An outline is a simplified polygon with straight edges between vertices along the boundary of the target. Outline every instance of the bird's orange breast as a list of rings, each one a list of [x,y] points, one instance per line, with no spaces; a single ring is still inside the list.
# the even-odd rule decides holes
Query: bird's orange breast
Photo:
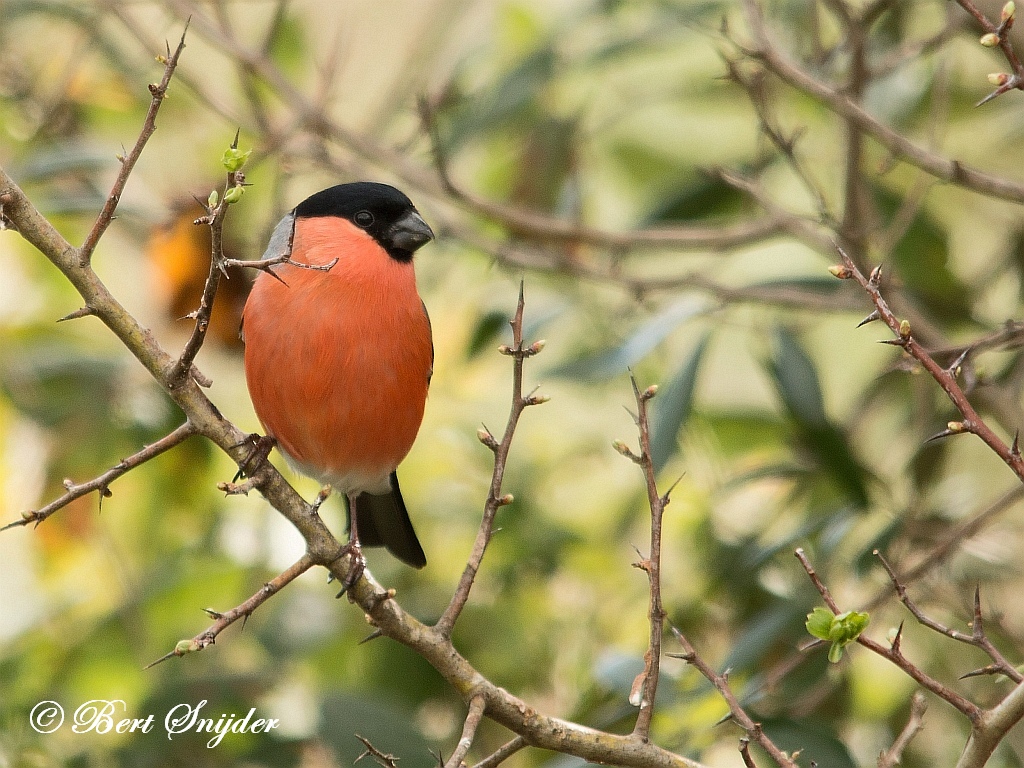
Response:
[[[346,220],[335,217],[297,219],[291,255],[296,262],[323,265],[339,259],[330,271],[322,272],[285,265],[274,269],[282,280],[260,273],[244,310],[245,371],[252,402],[263,426],[302,471],[345,492],[382,492],[388,488],[388,477],[410,450],[422,419],[433,358],[429,320],[417,293],[413,265],[390,257],[370,236]]]

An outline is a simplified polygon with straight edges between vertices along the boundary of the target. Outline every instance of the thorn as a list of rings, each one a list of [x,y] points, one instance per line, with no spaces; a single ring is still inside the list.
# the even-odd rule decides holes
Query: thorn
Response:
[[[148,670],[153,667],[177,655],[175,651],[171,651],[147,665],[143,667],[143,671]]]
[[[1011,447],[1011,456],[1017,459],[1021,459],[1021,454],[1019,446],[1019,427],[1015,432],[1013,441]]]
[[[961,675],[958,679],[962,680],[974,677],[998,674],[1002,672],[999,666],[995,664],[991,664],[982,668],[971,671]]]
[[[87,305],[64,316],[58,319],[56,322],[63,322],[88,316],[95,315],[96,313],[94,309]]]
[[[963,364],[973,349],[969,345],[946,369],[951,376],[955,377],[958,375]]]
[[[878,343],[902,347],[906,347],[906,339],[900,338],[893,339],[889,339],[881,340]]]
[[[864,326],[872,322],[876,321],[880,319],[880,314],[878,310],[875,310],[858,323],[856,327],[859,328]]]
[[[924,442],[926,443],[950,436],[963,433],[968,432],[967,425],[962,422],[954,421],[949,421],[946,429],[928,438]]]
[[[27,525],[31,522],[31,518],[22,518],[6,525],[0,528],[0,532],[6,531],[15,527],[22,527]]]
[[[362,645],[371,641],[379,638],[383,636],[383,632],[379,629],[376,629],[363,639],[359,641],[358,645]]]
[[[882,265],[878,264],[877,266],[873,268],[870,274],[869,279],[869,286],[873,287],[877,287],[880,281],[881,275]]]
[[[240,127],[236,127],[236,134],[232,143],[231,146],[232,149],[237,149],[240,135]]]
[[[901,645],[903,627],[905,622],[901,621],[898,627],[897,632],[891,644],[891,648],[895,653],[899,654]]]

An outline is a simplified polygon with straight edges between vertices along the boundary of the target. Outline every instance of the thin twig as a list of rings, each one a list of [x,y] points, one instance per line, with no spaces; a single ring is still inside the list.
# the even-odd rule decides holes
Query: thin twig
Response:
[[[433,109],[425,99],[420,99],[420,113],[425,132],[431,141],[435,169],[443,191],[452,199],[493,220],[520,236],[543,240],[592,245],[616,250],[640,248],[665,248],[728,251],[766,239],[781,230],[781,219],[771,216],[750,222],[712,227],[665,227],[619,232],[611,232],[548,216],[543,213],[485,199],[466,190],[453,179]]]
[[[191,421],[187,421],[164,437],[123,460],[103,474],[87,482],[76,484],[67,479],[65,483],[66,493],[38,510],[23,513],[22,518],[3,527],[0,531],[31,524],[37,525],[75,500],[95,491],[100,493],[101,500],[112,495],[109,487],[112,482],[131,470],[173,448],[197,432]]]
[[[526,741],[522,736],[517,736],[505,744],[490,755],[474,765],[472,768],[495,768],[507,759],[528,745]]]
[[[758,744],[780,768],[798,768],[798,764],[773,742],[762,729],[761,724],[754,721],[743,708],[729,685],[727,673],[719,674],[701,657],[683,633],[674,626],[670,625],[671,631],[683,649],[683,654],[669,654],[682,659],[695,668],[713,685],[728,705],[732,718],[746,733],[748,738]]]
[[[975,106],[980,106],[1009,91],[1015,89],[1024,90],[1024,66],[1015,51],[1008,34],[1014,23],[1015,15],[1003,18],[999,24],[990,21],[981,10],[977,8],[971,0],[957,0],[957,4],[973,16],[987,33],[995,35],[998,40],[998,44],[1011,68],[1011,73],[1006,76],[1006,80]]]
[[[637,408],[636,420],[640,443],[640,456],[630,456],[642,469],[645,481],[645,488],[651,515],[649,556],[635,565],[647,573],[649,584],[649,644],[644,656],[644,668],[634,681],[629,701],[640,708],[633,732],[635,736],[645,740],[649,738],[659,679],[662,639],[664,631],[665,614],[661,597],[661,545],[664,510],[669,501],[669,491],[662,495],[658,491],[650,444],[650,427],[648,415],[648,404],[657,392],[657,386],[650,386],[643,391],[639,389],[635,376],[631,372],[630,380]]]
[[[444,637],[450,637],[454,625],[467,602],[476,576],[493,533],[493,525],[498,509],[514,501],[511,494],[502,494],[502,485],[508,456],[520,416],[527,407],[545,402],[547,398],[523,394],[523,365],[525,359],[539,353],[543,346],[541,341],[525,347],[522,332],[523,314],[525,304],[523,285],[521,281],[516,313],[510,322],[514,341],[511,346],[504,345],[500,351],[513,358],[513,377],[511,409],[502,439],[499,443],[485,428],[480,431],[479,439],[495,453],[492,479],[481,522],[470,557],[451,600],[435,627]]]
[[[918,690],[912,697],[908,721],[889,749],[881,752],[877,761],[878,768],[893,768],[901,763],[903,754],[908,745],[924,726],[923,717],[927,708],[927,703],[923,694]]]
[[[1020,480],[1024,482],[1024,462],[1019,451],[1015,451],[995,434],[977,412],[958,383],[956,370],[942,367],[914,337],[910,323],[897,317],[880,293],[877,267],[870,277],[865,277],[847,254],[839,247],[839,253],[847,272],[840,272],[841,276],[855,279],[868,294],[879,316],[896,336],[890,343],[900,347],[921,364],[939,385],[962,416],[962,422],[950,422],[949,433],[971,433],[976,435],[998,455]]]
[[[984,651],[994,662],[995,671],[1008,677],[1017,683],[1024,682],[1024,678],[992,643],[985,633],[981,608],[980,588],[975,588],[974,615],[971,625],[972,631],[970,635],[948,627],[925,615],[909,596],[906,588],[887,559],[877,549],[874,553],[887,573],[900,600],[920,624],[959,642],[971,645]]]
[[[371,757],[383,768],[398,768],[398,759],[395,755],[384,752],[375,746],[366,738],[358,734],[354,734],[357,739],[363,743],[365,751],[352,762],[357,763],[367,756]]]
[[[947,158],[919,146],[898,131],[882,123],[838,88],[826,83],[818,76],[807,71],[782,54],[769,36],[763,14],[757,0],[743,0],[747,21],[754,38],[754,47],[744,52],[750,57],[761,62],[778,77],[792,87],[814,98],[838,115],[849,120],[898,158],[942,180],[973,191],[985,196],[1024,203],[1024,184],[1007,178],[995,176],[972,167],[957,160]]]
[[[184,640],[178,643],[174,650],[146,666],[146,670],[170,658],[183,656],[189,653],[200,651],[215,643],[217,636],[225,629],[239,619],[246,620],[257,608],[299,576],[317,564],[309,554],[304,554],[300,559],[283,572],[267,583],[257,592],[241,604],[226,612],[222,613],[209,609],[205,610],[215,621],[211,626],[190,640]]]
[[[454,752],[445,764],[443,768],[460,768],[473,743],[477,729],[484,715],[486,702],[483,696],[474,696],[469,703],[469,708],[460,740]]]
[[[105,203],[79,251],[80,266],[87,266],[98,243],[113,219],[122,194],[130,176],[146,144],[156,129],[156,117],[167,94],[168,87],[185,45],[185,38],[189,25],[187,20],[176,49],[172,52],[168,46],[164,64],[164,72],[160,82],[149,86],[152,99],[141,131],[132,150],[120,159],[121,167]]]
[[[901,630],[888,648],[862,635],[857,638],[856,642],[894,664],[923,687],[946,701],[968,718],[972,724],[980,722],[984,711],[975,704],[928,675],[904,656],[901,650]],[[843,612],[832,597],[827,587],[817,574],[803,549],[799,547],[794,553],[815,587],[830,610],[837,615]]]
[[[225,272],[223,246],[223,228],[229,205],[226,192],[245,182],[242,172],[229,171],[224,191],[215,207],[211,211],[207,206],[207,215],[196,222],[208,222],[211,235],[211,245],[210,264],[199,307],[194,313],[195,324],[191,334],[174,366],[167,376],[171,386],[177,386],[193,368],[193,364],[205,341],[220,281]],[[237,131],[230,148],[237,149],[239,136]]]

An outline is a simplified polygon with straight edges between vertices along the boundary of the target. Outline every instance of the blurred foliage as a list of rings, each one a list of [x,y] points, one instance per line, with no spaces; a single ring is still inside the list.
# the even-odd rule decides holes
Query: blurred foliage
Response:
[[[573,274],[592,255],[573,245],[554,246],[564,273],[527,272],[527,334],[549,341],[526,375],[554,399],[524,416],[506,478],[516,503],[505,509],[472,599],[455,632],[456,645],[488,677],[550,714],[625,733],[636,715],[626,699],[646,646],[646,579],[629,566],[648,538],[641,477],[610,448],[612,439],[634,440],[627,370],[662,387],[653,404],[654,454],[663,489],[678,480],[666,518],[664,601],[670,617],[717,668],[728,668],[742,702],[780,745],[825,766],[869,765],[904,725],[913,684],[852,645],[835,666],[820,651],[799,656],[807,615],[820,601],[791,553],[802,545],[844,608],[860,608],[888,584],[870,553],[877,547],[902,567],[915,562],[1014,484],[1013,476],[972,437],[925,444],[955,414],[933,381],[911,370],[875,327],[854,331],[859,315],[840,310],[839,298],[861,299],[825,273],[830,257],[778,239],[725,253],[658,250],[608,255],[627,275],[702,274],[730,287],[799,292],[821,299],[816,308],[724,300],[690,285],[647,291]],[[457,740],[465,707],[421,658],[385,639],[359,645],[370,630],[350,605],[334,602],[320,572],[304,576],[201,654],[141,668],[208,625],[202,607],[232,608],[300,555],[301,539],[259,499],[222,498],[215,486],[235,471],[226,458],[197,438],[111,484],[111,499],[83,498],[36,529],[0,534],[0,766],[350,766],[363,750],[358,733],[408,766],[433,765]],[[429,148],[413,117],[417,93],[435,95],[439,135],[456,177],[489,199],[609,230],[686,222],[717,226],[760,215],[755,204],[711,169],[721,165],[758,178],[773,198],[812,218],[815,211],[783,159],[758,136],[758,119],[742,89],[723,78],[721,20],[738,25],[737,3],[724,0],[349,3],[219,3],[201,6],[310,93],[321,87],[331,120],[389,143],[428,169]],[[230,253],[257,257],[280,214],[343,173],[391,177],[342,145],[323,150],[316,132],[194,25],[178,79],[95,264],[113,291],[171,350],[181,345],[209,257],[190,222],[218,179],[220,155],[240,124],[252,187],[229,218]],[[144,117],[163,39],[179,36],[183,20],[158,5],[9,0],[0,4],[0,162],[71,240],[80,243]],[[91,319],[53,324],[80,305],[71,287],[12,233],[2,233],[0,251],[0,524],[61,494],[63,478],[88,479],[177,426],[181,416],[104,329]],[[506,340],[519,275],[465,242],[456,227],[417,257],[420,286],[433,320],[437,358],[426,422],[402,471],[405,494],[429,560],[417,573],[371,551],[370,566],[417,618],[439,617],[469,551],[490,477],[490,455],[474,438],[480,421],[500,429],[508,409],[509,365],[492,349]],[[869,144],[871,226],[897,235],[884,255],[888,282],[954,360],[961,345],[1018,315],[1024,290],[1024,235],[1017,208],[942,185],[919,197],[918,177]],[[1013,93],[977,113],[989,54],[942,48],[876,79],[864,97],[873,112],[926,144],[941,133],[947,155],[1008,172],[1024,147]],[[1019,514],[997,516],[910,589],[924,608],[952,627],[970,619],[973,584],[981,583],[993,639],[1012,659],[1023,646]],[[44,699],[73,708],[92,699],[122,699],[126,717],[162,716],[176,704],[206,702],[206,712],[281,718],[271,734],[232,734],[212,750],[200,735],[35,733],[26,717]],[[715,765],[737,765],[736,736],[720,697],[690,668],[667,658],[653,733],[659,743]],[[198,366],[215,380],[210,394],[229,419],[254,431],[234,330],[247,279],[233,274]],[[842,127],[809,99],[778,89],[769,95],[829,201],[841,200]],[[1005,435],[1020,425],[1024,361],[1018,341],[975,356],[968,370],[972,399]],[[986,662],[978,655],[908,623],[903,648],[923,668],[984,704],[1007,690],[998,679],[954,680]],[[940,29],[947,7],[939,1],[888,5],[870,34],[871,61],[882,61]],[[785,0],[768,4],[779,39],[832,79],[847,62],[817,57],[811,41],[836,35],[813,3]],[[968,726],[937,702],[902,765],[950,764],[967,738]],[[403,185],[431,222],[451,214],[440,196]],[[908,618],[891,598],[871,612],[870,635]],[[508,739],[508,733],[485,721],[472,756],[479,759]],[[508,765],[579,765],[577,761],[524,749]],[[1019,734],[992,759],[993,766],[1024,765]],[[479,220],[473,226],[514,239],[522,233]],[[323,512],[335,531],[344,528],[339,504]]]

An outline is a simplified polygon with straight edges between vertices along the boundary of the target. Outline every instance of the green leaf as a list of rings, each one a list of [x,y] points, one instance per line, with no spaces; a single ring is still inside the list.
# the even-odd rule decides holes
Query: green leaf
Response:
[[[788,411],[804,426],[824,426],[827,422],[822,393],[818,377],[812,362],[792,332],[783,327],[777,327],[775,334],[775,353],[771,367],[779,393]]]
[[[230,147],[224,151],[221,161],[223,166],[228,172],[233,173],[238,171],[244,166],[253,150],[242,151],[236,147]]]
[[[776,329],[774,355],[768,365],[780,397],[795,426],[800,448],[811,457],[821,472],[861,510],[868,506],[867,478],[868,473],[854,453],[843,430],[829,421],[826,415],[820,383],[812,361],[792,332],[782,327]]]
[[[553,371],[554,375],[589,380],[607,379],[622,374],[649,354],[681,324],[708,310],[708,303],[700,298],[686,297],[669,306],[638,329],[619,346],[597,354],[580,358],[556,367]]]
[[[667,386],[659,394],[655,402],[651,441],[651,457],[655,471],[659,472],[675,452],[677,448],[677,438],[680,430],[686,423],[692,410],[693,397],[698,373],[710,336],[709,331],[702,338]]]
[[[478,318],[474,326],[466,351],[466,358],[474,358],[487,348],[492,342],[496,345],[499,335],[508,327],[509,315],[501,310],[490,310]]]
[[[807,615],[806,627],[808,632],[813,636],[819,639],[826,640],[830,640],[831,629],[835,618],[831,611],[823,607],[816,607],[812,612]]]
[[[855,641],[869,624],[870,620],[869,614],[863,612],[849,611],[835,616],[828,608],[818,607],[807,615],[805,626],[810,634],[817,638],[831,642],[831,646],[828,654],[829,662],[836,663],[841,660],[844,647]]]

